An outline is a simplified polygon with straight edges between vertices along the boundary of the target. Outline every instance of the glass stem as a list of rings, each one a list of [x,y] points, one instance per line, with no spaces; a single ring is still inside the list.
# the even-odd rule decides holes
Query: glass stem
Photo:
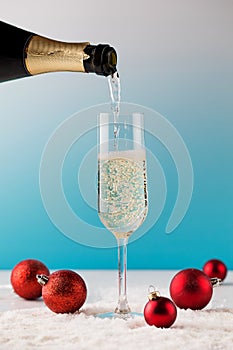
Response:
[[[130,312],[131,311],[128,304],[127,297],[127,275],[126,277],[127,271],[127,246],[128,238],[119,238],[118,240],[117,238],[118,246],[118,283],[119,291],[118,304],[115,310],[116,313],[126,314]]]

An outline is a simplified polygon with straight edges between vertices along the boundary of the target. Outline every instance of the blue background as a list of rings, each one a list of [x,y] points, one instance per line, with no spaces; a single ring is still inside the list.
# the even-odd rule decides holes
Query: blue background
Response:
[[[144,1],[142,5],[131,1],[118,1],[114,10],[110,10],[108,1],[90,1],[84,5],[83,1],[68,1],[64,6],[62,1],[41,1],[37,4],[24,0],[15,5],[11,0],[1,6],[1,19],[5,21],[45,36],[64,41],[89,41],[93,43],[109,43],[117,49],[122,86],[122,100],[146,106],[159,112],[170,121],[182,136],[192,159],[194,174],[194,188],[189,210],[181,223],[171,235],[165,234],[165,228],[173,206],[177,188],[177,178],[168,155],[159,144],[155,152],[164,170],[168,186],[168,193],[165,207],[158,221],[149,232],[128,246],[128,267],[134,269],[201,267],[208,259],[216,257],[222,259],[232,270],[233,222],[232,218],[233,198],[232,120],[233,104],[233,53],[232,40],[233,24],[232,17],[233,5],[230,0],[187,1],[183,0],[170,1],[166,0]],[[43,150],[50,136],[59,124],[78,111],[97,104],[109,102],[107,79],[98,76],[70,73],[53,73],[0,84],[0,158],[1,162],[0,191],[0,269],[10,269],[20,260],[31,258],[42,260],[50,268],[107,269],[116,268],[116,249],[97,249],[78,244],[64,236],[49,219],[42,202],[39,185],[39,168]],[[85,216],[85,206],[79,210]]]

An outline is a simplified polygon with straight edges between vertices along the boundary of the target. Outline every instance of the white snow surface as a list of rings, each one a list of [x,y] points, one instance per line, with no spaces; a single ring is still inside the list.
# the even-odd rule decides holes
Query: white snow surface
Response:
[[[0,350],[30,350],[39,349],[48,350],[53,349],[60,350],[87,350],[91,349],[112,350],[124,349],[129,350],[145,349],[162,350],[182,349],[229,350],[233,348],[233,304],[232,300],[233,286],[230,280],[233,275],[232,271],[226,282],[220,286],[215,288],[212,300],[206,308],[200,311],[184,310],[179,310],[176,322],[168,329],[160,329],[146,324],[143,317],[137,317],[127,321],[119,319],[101,319],[94,317],[96,313],[113,310],[116,305],[116,291],[111,280],[114,272],[93,271],[80,273],[85,280],[89,280],[87,300],[78,314],[55,314],[45,306],[42,299],[35,301],[26,301],[14,294],[9,284],[0,284]],[[165,296],[170,297],[168,288],[170,278],[176,272],[160,271],[132,271],[128,290],[131,308],[135,311],[142,312],[147,301],[147,291],[148,283],[157,280],[161,286],[160,293]],[[102,277],[102,283],[96,284]]]

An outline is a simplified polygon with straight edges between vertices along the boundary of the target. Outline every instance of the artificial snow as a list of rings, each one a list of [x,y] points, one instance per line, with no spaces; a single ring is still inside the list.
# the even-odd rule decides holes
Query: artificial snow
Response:
[[[96,272],[87,272],[81,275],[86,280],[91,279],[88,290],[89,296],[79,313],[71,314],[55,314],[45,306],[42,299],[35,301],[26,301],[15,295],[9,285],[0,285],[0,339],[0,350],[32,350],[36,349],[51,350],[92,350],[96,349],[107,350],[138,350],[142,349],[165,350],[179,349],[192,350],[196,349],[201,350],[233,350],[233,311],[232,298],[233,286],[230,281],[214,289],[214,296],[210,304],[203,310],[196,311],[188,310],[179,310],[176,322],[168,329],[160,329],[146,324],[143,317],[137,317],[127,321],[120,319],[100,319],[93,316],[98,312],[112,311],[116,305],[116,290],[111,285],[112,273]],[[160,290],[164,296],[169,296],[168,289],[170,277],[176,273],[169,272],[143,271],[137,272],[133,271],[131,275],[131,280],[129,291],[130,306],[134,311],[142,312],[147,300],[147,291],[145,287],[150,279],[156,280],[163,286]],[[99,277],[102,276],[102,284],[98,286]]]

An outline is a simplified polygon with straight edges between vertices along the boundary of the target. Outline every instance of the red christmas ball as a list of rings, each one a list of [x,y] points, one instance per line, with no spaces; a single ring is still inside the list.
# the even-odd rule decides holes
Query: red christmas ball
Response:
[[[204,308],[209,302],[212,296],[213,291],[213,287],[209,278],[201,270],[189,268],[181,271],[176,274],[173,278],[170,284],[170,294],[172,299],[178,307],[182,309],[186,309],[199,310]]]
[[[86,300],[87,292],[86,284],[80,275],[70,270],[60,270],[53,273],[48,277],[44,275],[37,276],[38,282],[43,285],[42,290],[42,296],[45,303],[47,307],[51,310],[56,313],[73,313],[79,310]]]
[[[14,267],[11,273],[11,277],[10,278],[12,286],[16,294],[23,298],[28,299],[35,299],[41,297],[42,293],[42,287],[37,283],[36,274],[44,274],[49,275],[49,271],[47,267],[41,262],[37,260],[32,259],[28,259],[20,262]]]
[[[225,278],[227,274],[227,268],[225,264],[221,261],[217,259],[213,259],[208,261],[204,264],[203,269],[204,273],[210,278],[216,277],[222,280],[222,282]]]
[[[149,297],[152,300],[149,300],[145,306],[144,311],[144,316],[145,320],[148,324],[152,326],[153,325],[159,328],[168,328],[175,322],[177,315],[177,311],[176,307],[172,301],[168,298],[160,296],[157,296],[156,291],[155,293],[151,293]],[[153,297],[153,294],[155,294],[155,297]]]

